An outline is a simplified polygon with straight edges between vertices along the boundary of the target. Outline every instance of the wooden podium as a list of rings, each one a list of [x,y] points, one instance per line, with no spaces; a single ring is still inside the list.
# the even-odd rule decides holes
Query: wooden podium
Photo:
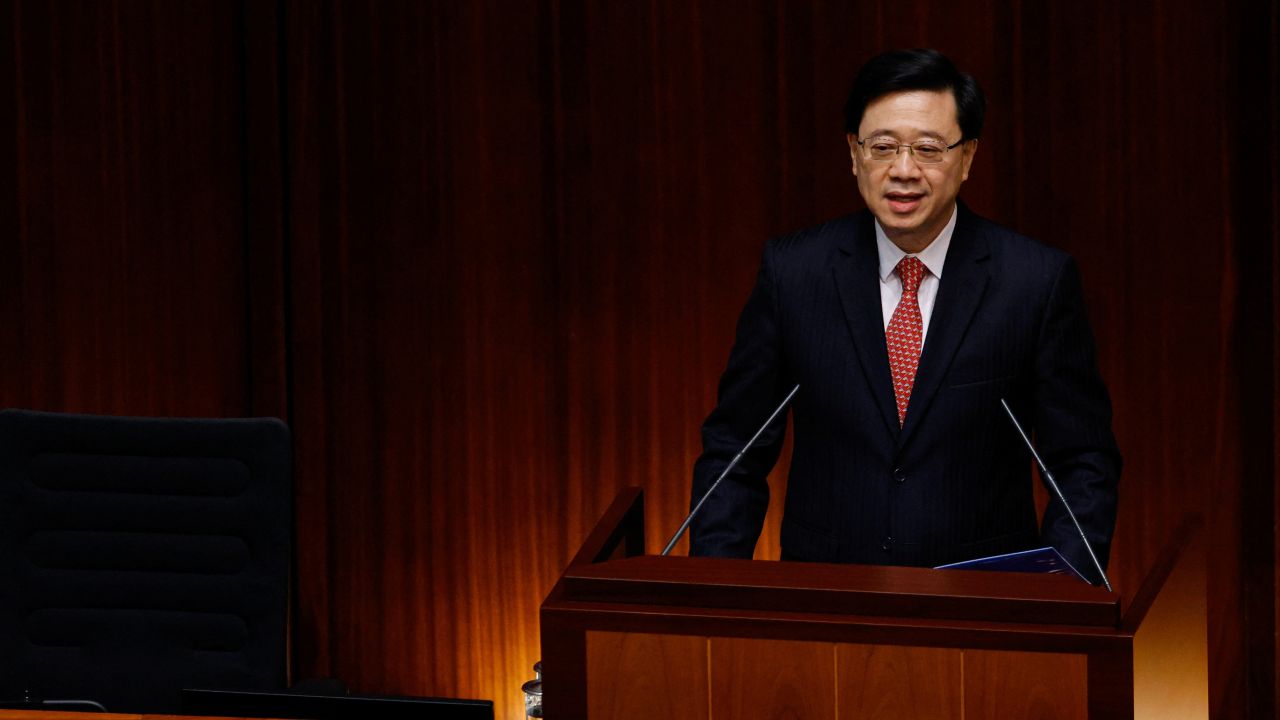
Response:
[[[1195,520],[1184,523],[1126,608],[1119,596],[1063,576],[891,567],[644,556],[642,490],[631,488],[621,493],[585,542],[540,608],[545,716],[551,720],[656,718],[700,720],[733,718],[1007,720],[1011,718],[1108,720],[1208,718],[1204,557]]]

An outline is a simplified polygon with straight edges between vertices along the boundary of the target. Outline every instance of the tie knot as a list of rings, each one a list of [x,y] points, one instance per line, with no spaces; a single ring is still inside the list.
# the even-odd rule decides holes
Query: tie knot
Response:
[[[903,292],[916,292],[927,270],[923,263],[917,258],[912,256],[906,256],[901,259],[896,268],[898,274],[903,286]]]

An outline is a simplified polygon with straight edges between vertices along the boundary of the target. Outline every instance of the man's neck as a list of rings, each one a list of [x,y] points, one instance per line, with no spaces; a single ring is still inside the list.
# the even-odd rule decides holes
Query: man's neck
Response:
[[[929,235],[927,240],[922,240],[920,235],[901,236],[895,237],[894,235],[886,233],[891,241],[906,254],[913,255],[918,254],[927,248],[933,241],[937,237],[937,232],[930,236]]]

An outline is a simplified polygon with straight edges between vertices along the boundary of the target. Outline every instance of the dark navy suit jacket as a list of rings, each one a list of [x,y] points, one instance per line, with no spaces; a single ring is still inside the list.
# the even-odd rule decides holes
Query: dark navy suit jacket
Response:
[[[768,242],[755,287],[739,319],[735,344],[720,383],[718,404],[702,427],[704,451],[694,467],[693,499],[701,495],[795,383],[802,385],[791,407],[795,436],[780,538],[784,559],[927,566],[1052,544],[1087,577],[1098,579],[1076,532],[1056,501],[1051,502],[1038,529],[1033,500],[1032,460],[998,401],[1005,398],[1028,429],[1105,565],[1114,525],[1121,460],[1112,434],[1110,400],[1096,366],[1094,345],[1075,262],[1067,255],[977,217],[961,203],[903,427],[899,427],[886,350],[873,219],[867,211]],[[760,533],[769,497],[766,477],[780,454],[786,422],[776,421],[718,489],[692,527],[691,554],[750,558]]]

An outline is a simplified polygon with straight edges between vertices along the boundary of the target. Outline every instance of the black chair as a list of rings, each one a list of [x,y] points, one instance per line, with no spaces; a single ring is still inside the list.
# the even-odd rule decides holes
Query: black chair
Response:
[[[286,627],[291,524],[291,442],[288,428],[279,420],[123,418],[7,410],[0,412],[0,701],[47,698],[94,700],[113,712],[178,713],[182,687],[271,691],[286,686]]]

